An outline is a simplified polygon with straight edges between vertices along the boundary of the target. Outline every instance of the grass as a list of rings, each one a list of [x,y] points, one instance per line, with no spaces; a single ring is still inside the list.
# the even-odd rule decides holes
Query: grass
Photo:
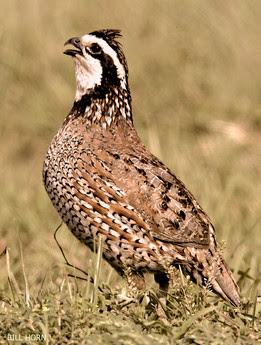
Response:
[[[0,24],[0,72],[1,76],[0,167],[1,192],[0,197],[0,253],[7,246],[9,251],[0,261],[0,344],[13,343],[7,334],[21,335],[26,343],[63,344],[171,344],[175,343],[254,344],[260,341],[261,320],[260,291],[261,267],[260,237],[261,211],[261,115],[260,96],[261,90],[260,1],[202,1],[195,3],[190,1],[150,0],[126,2],[118,0],[105,1],[69,1],[1,0]],[[151,150],[182,179],[199,201],[214,223],[220,243],[224,241],[224,255],[240,286],[243,298],[243,306],[235,311],[223,301],[192,284],[176,272],[168,300],[167,319],[158,319],[154,306],[157,302],[156,287],[151,276],[147,276],[148,286],[145,292],[133,291],[106,263],[78,242],[63,225],[57,236],[69,262],[96,276],[95,284],[68,276],[80,273],[66,266],[53,235],[60,221],[45,192],[41,182],[41,172],[43,157],[52,138],[72,105],[74,93],[74,74],[72,61],[62,54],[64,41],[71,37],[106,27],[123,29],[122,41],[129,65],[135,124],[142,139]],[[46,339],[33,339],[37,335],[46,335]]]

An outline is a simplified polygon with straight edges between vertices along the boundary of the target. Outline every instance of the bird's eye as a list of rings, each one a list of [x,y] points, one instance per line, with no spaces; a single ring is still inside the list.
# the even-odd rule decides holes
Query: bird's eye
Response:
[[[97,43],[93,43],[89,48],[90,52],[94,54],[98,54],[101,53],[101,48]]]

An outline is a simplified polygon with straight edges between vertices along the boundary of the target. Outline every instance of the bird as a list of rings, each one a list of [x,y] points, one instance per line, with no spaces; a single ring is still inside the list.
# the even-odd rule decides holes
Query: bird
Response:
[[[144,289],[146,285],[144,273],[154,274],[155,281],[159,284],[159,291],[166,295],[169,288],[169,267],[180,267],[195,283],[216,293],[235,308],[241,304],[240,292],[231,272],[222,255],[218,245],[214,226],[195,198],[179,178],[146,148],[138,135],[133,122],[131,94],[128,79],[128,66],[120,40],[122,36],[120,30],[112,29],[102,29],[77,37],[71,38],[64,43],[72,47],[65,50],[64,54],[72,57],[75,65],[76,87],[75,99],[71,110],[51,142],[45,157],[43,167],[43,182],[48,195],[63,221],[76,237],[93,251],[97,248],[98,240],[102,236],[103,245],[102,250],[104,258],[122,277],[128,268],[133,285],[139,289]]]

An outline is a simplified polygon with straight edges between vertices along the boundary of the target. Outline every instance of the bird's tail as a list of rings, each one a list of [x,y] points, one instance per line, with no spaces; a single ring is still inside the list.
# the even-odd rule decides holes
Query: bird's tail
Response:
[[[199,285],[208,287],[214,292],[220,295],[224,299],[229,302],[234,306],[239,306],[241,302],[239,289],[228,266],[221,255],[215,250],[212,250],[187,248],[188,256],[191,255],[193,266],[191,263],[183,267],[187,273],[191,276],[192,280],[199,284]]]
[[[218,267],[216,268],[216,272],[214,277],[212,279],[211,283],[213,290],[230,303],[235,306],[239,306],[241,302],[240,294],[239,289],[228,266],[222,257],[220,255],[218,262]]]

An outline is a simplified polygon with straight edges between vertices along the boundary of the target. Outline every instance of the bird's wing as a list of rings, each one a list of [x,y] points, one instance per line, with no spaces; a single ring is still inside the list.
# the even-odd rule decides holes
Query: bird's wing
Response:
[[[208,247],[210,239],[210,232],[215,233],[213,225],[193,196],[179,179],[167,169],[165,165],[161,162],[142,146],[142,150],[133,147],[124,155],[117,147],[117,151],[122,158],[115,161],[115,156],[111,161],[113,171],[118,171],[117,178],[114,179],[115,183],[124,191],[127,202],[135,208],[149,226],[149,231],[153,238],[166,242],[183,246]]]
[[[151,208],[155,210],[153,219],[157,226],[156,228],[152,229],[152,236],[163,241],[183,246],[208,247],[210,239],[210,231],[214,232],[214,228],[209,219],[193,196],[179,179],[164,167],[158,167],[153,169],[153,174],[158,181],[158,188],[161,190],[160,195],[160,203],[154,203],[152,199]]]
[[[211,222],[196,201],[192,195],[178,179],[160,162],[155,157],[155,162],[149,163],[144,159],[137,157],[133,154],[126,157],[122,156],[123,159],[117,159],[117,153],[102,151],[99,155],[85,154],[83,159],[77,162],[77,166],[72,169],[79,172],[76,189],[77,188],[80,199],[87,198],[79,194],[82,189],[80,186],[82,181],[89,179],[88,184],[91,184],[90,178],[96,180],[92,182],[95,189],[96,196],[100,197],[103,205],[107,205],[107,210],[103,209],[104,219],[109,217],[104,213],[109,211],[110,218],[115,217],[122,222],[123,219],[126,226],[134,227],[146,233],[149,237],[168,243],[184,246],[191,246],[201,248],[205,248],[209,246],[210,236]],[[101,211],[102,209],[94,198],[95,207]],[[86,171],[86,164],[88,164],[88,168]]]

